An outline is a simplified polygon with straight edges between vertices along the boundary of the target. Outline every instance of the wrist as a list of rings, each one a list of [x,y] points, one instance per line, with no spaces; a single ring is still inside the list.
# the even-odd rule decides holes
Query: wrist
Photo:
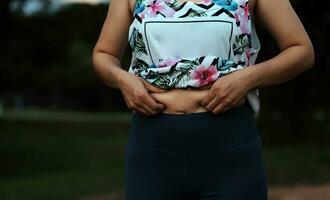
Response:
[[[245,83],[248,88],[248,90],[250,90],[258,87],[259,80],[258,73],[256,73],[256,69],[257,70],[254,66],[248,66],[243,69],[244,76],[244,80],[246,80],[246,83]]]
[[[117,73],[116,71],[115,80],[118,87],[119,89],[119,87],[123,82],[124,78],[127,74],[128,72],[122,69],[118,69]]]

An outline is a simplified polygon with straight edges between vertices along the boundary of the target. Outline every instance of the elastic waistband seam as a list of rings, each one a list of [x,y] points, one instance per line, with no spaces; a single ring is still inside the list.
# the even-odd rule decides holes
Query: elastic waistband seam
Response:
[[[158,149],[153,147],[138,143],[132,142],[131,143],[135,145],[141,146],[141,147],[156,151],[163,153],[170,154],[183,155],[192,154],[203,153],[216,150],[229,148],[234,146],[248,143],[253,141],[259,137],[258,132],[254,132],[254,133],[244,138],[237,141],[232,142],[227,144],[225,144],[211,148],[199,151],[185,152],[177,152],[169,151]]]

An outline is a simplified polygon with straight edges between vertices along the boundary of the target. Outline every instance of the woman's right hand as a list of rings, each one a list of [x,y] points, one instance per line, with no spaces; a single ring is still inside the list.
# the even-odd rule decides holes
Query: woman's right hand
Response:
[[[135,111],[140,112],[148,116],[156,114],[164,110],[166,106],[156,101],[149,93],[149,91],[154,92],[166,92],[166,90],[161,89],[154,86],[144,80],[140,77],[127,72],[124,76],[123,75],[119,84],[118,84],[121,92],[128,107],[129,108]]]

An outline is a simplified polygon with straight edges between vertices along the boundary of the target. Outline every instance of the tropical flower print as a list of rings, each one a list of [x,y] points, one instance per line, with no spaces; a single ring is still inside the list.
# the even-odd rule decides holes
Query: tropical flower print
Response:
[[[136,14],[139,14],[141,19],[145,18],[146,17],[156,17],[160,12],[163,16],[168,17],[173,17],[177,11],[176,10],[182,5],[176,0],[136,0],[136,4],[134,9]],[[220,6],[225,9],[228,10],[232,11],[236,11],[239,7],[238,3],[233,0],[202,0],[202,1],[198,3],[204,4],[208,4],[213,3]],[[199,12],[195,11],[194,13],[189,16],[205,16],[205,14],[201,13],[200,15]]]
[[[177,63],[180,59],[178,58],[167,58],[169,59],[165,59],[160,62],[159,62],[154,66],[158,68],[162,67],[166,67],[171,66]]]
[[[137,59],[131,69],[134,74],[139,76],[146,80],[155,86],[160,88],[167,89],[177,87],[175,88],[199,87],[210,83],[214,81],[219,77],[231,73],[235,71],[244,68],[237,63],[230,60],[215,56],[202,56],[200,57],[189,57],[179,58],[173,57],[159,62],[154,64],[149,65],[141,59]]]
[[[247,59],[247,66],[251,65],[251,56],[252,54],[250,49],[246,49],[245,54],[245,55]]]
[[[218,71],[215,65],[206,66],[201,65],[196,67],[195,71],[193,71],[190,75],[191,79],[197,82],[197,87],[200,87],[208,84],[214,81],[218,78]]]
[[[175,10],[179,8],[180,6],[180,4],[175,0],[163,0],[166,5],[171,9]]]
[[[233,51],[234,55],[241,54],[243,54],[247,48],[251,48],[251,36],[249,34],[241,33],[243,34],[236,35],[234,40],[233,47]]]
[[[165,0],[165,1],[170,2],[174,3],[173,2],[179,5],[180,7],[180,4],[184,4],[185,2],[189,2],[189,0],[187,1],[183,1],[183,3],[178,2],[178,0]],[[212,0],[203,0],[201,1],[194,4],[196,4],[203,3],[208,4],[212,2]]]
[[[256,35],[252,24],[249,7],[249,0],[203,0],[193,3],[189,0],[179,0],[183,2],[181,3],[177,0],[135,0],[133,27],[130,32],[129,42],[133,50],[131,63],[128,71],[133,74],[142,78],[156,87],[167,90],[173,88],[198,88],[209,84],[221,77],[254,64],[261,46]],[[210,39],[207,34],[201,33],[199,38],[192,38],[191,43],[187,42],[190,48],[196,48],[196,52],[193,50],[188,52],[195,52],[194,56],[188,57],[183,56],[169,57],[162,56],[161,53],[166,52],[171,53],[161,46],[161,42],[156,45],[152,45],[152,37],[147,37],[146,30],[146,26],[142,26],[145,18],[158,18],[155,21],[159,22],[166,18],[176,18],[181,21],[182,18],[196,18],[205,16],[215,18],[219,18],[231,24],[231,33],[228,37],[220,32],[219,40],[228,41],[230,45],[224,45],[222,51],[216,52],[203,53],[202,47],[199,43]],[[253,101],[251,105],[257,114],[259,110],[258,90],[250,91],[247,96],[250,101]],[[160,30],[159,36],[168,32]],[[175,37],[173,32],[174,40],[180,39]],[[168,26],[164,23],[165,30]],[[161,57],[158,61],[154,58]]]
[[[210,4],[212,1],[213,0],[203,0],[202,3]]]
[[[145,5],[140,1],[142,0],[136,0],[136,4],[134,10],[136,14],[138,14],[142,12],[145,8]]]
[[[148,53],[146,49],[145,42],[144,44],[143,38],[141,33],[136,30],[138,29],[133,29],[133,31],[132,38],[133,38],[131,42],[130,40],[130,44],[132,48],[134,53],[138,56],[142,55],[143,54],[148,55]]]
[[[251,32],[249,24],[250,17],[249,14],[249,7],[247,2],[244,6],[239,6],[238,10],[236,11],[234,15],[236,20],[236,23],[240,28],[242,32],[242,33],[246,33],[249,34]]]
[[[231,0],[213,0],[214,3],[221,6],[226,9],[233,11],[237,10],[238,6],[238,5],[235,1]]]
[[[167,17],[172,17],[176,12],[172,9],[167,6],[164,2],[164,0],[147,0],[147,4],[145,7],[145,9],[141,15],[141,17],[142,19],[146,17],[156,17],[158,13],[158,12],[163,14]]]
[[[214,81],[219,77],[225,75],[242,68],[246,65],[250,65],[254,53],[249,49],[252,48],[251,39],[250,21],[248,0],[203,0],[196,4],[207,4],[214,3],[214,6],[219,5],[221,9],[225,9],[224,13],[236,22],[237,32],[233,36],[232,51],[236,61],[223,58],[224,57],[214,57],[210,55],[206,56],[186,58],[178,57],[162,58],[157,62],[148,63],[148,53],[144,38],[138,28],[133,29],[130,43],[134,51],[135,59],[135,63],[132,62],[131,71],[158,87],[165,89],[174,88],[184,88],[189,86],[198,87],[209,84]],[[164,17],[174,17],[177,12],[185,9],[183,5],[188,6],[193,4],[182,4],[175,0],[136,0],[135,13],[137,13],[136,17],[142,19],[146,17],[156,17],[161,14]],[[214,7],[207,9],[199,9],[195,6],[186,10],[186,12],[180,13],[181,17],[196,17],[209,16],[208,11]],[[203,62],[204,57],[208,57],[207,61]],[[209,60],[215,59],[211,62]]]

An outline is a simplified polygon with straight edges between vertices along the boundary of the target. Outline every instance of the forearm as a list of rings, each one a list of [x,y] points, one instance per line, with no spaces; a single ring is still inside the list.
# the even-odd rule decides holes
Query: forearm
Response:
[[[116,57],[104,52],[94,52],[93,57],[93,62],[94,70],[99,79],[106,85],[109,87],[119,89],[119,82],[120,78],[128,71],[123,70],[121,66],[120,59],[119,61]]]
[[[267,86],[279,84],[287,81],[295,77],[304,71],[312,67],[314,63],[314,52],[312,48],[306,48],[306,46],[299,45],[295,45],[286,49],[282,51],[276,56],[266,61],[256,64],[257,65],[247,67],[244,69],[251,89],[254,88],[266,87]]]

